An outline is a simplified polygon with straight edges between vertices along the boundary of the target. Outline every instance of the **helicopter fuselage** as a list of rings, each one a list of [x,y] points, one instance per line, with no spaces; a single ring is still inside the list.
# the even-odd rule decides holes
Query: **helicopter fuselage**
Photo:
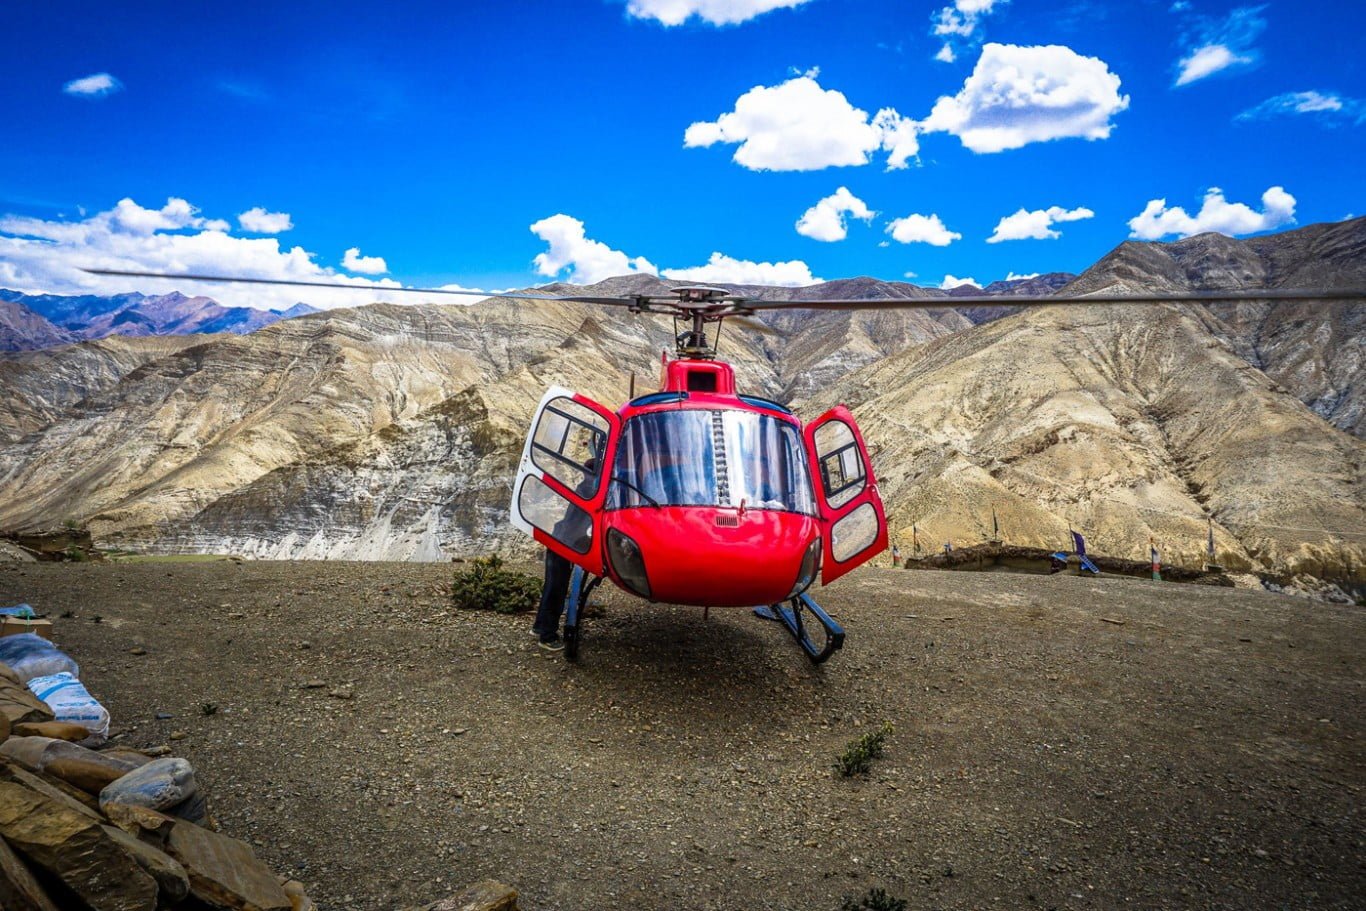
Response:
[[[735,392],[733,368],[714,359],[685,358],[665,362],[660,391],[635,398],[614,412],[564,389],[552,389],[541,402],[526,444],[511,506],[514,524],[591,575],[609,578],[623,590],[651,601],[711,607],[770,605],[795,599],[820,576],[827,583],[886,549],[886,524],[866,450],[850,413],[840,406],[806,426],[782,404]]]

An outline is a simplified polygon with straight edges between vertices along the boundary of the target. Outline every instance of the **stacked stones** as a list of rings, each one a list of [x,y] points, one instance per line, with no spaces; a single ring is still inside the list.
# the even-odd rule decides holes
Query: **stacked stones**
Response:
[[[79,744],[91,736],[84,726],[56,721],[50,707],[36,697],[10,668],[0,665],[0,907],[10,911],[53,911],[78,908],[93,911],[150,911],[167,908],[211,908],[235,911],[316,911],[301,884],[275,877],[246,843],[218,833],[188,760],[172,757],[157,758],[126,748],[91,749]]]

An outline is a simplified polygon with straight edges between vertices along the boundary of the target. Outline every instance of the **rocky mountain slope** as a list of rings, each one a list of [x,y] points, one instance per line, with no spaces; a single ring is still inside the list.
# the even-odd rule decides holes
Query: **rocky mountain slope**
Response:
[[[413,559],[526,546],[506,523],[507,490],[528,417],[546,386],[559,382],[614,406],[625,398],[633,371],[639,392],[650,388],[672,329],[668,320],[583,305],[526,300],[457,305],[373,305],[286,320],[247,335],[109,339],[50,351],[0,356],[0,380],[11,394],[0,410],[0,528],[19,530],[85,522],[103,545],[238,552],[261,556]],[[1333,428],[1288,392],[1293,375],[1271,379],[1247,359],[1279,324],[1300,351],[1328,324],[1341,340],[1314,352],[1325,376],[1360,376],[1345,366],[1362,342],[1351,316],[1310,309],[1299,318],[1320,327],[1297,335],[1295,316],[1257,312],[1258,337],[1238,306],[1219,308],[1049,308],[1019,313],[891,310],[880,312],[797,311],[766,315],[767,332],[728,324],[722,348],[749,392],[796,401],[807,418],[838,399],[854,405],[871,442],[897,536],[907,550],[913,523],[927,546],[984,539],[994,504],[1009,541],[1061,546],[1069,522],[1087,533],[1097,549],[1143,558],[1149,533],[1157,536],[1169,561],[1199,562],[1206,517],[1212,515],[1222,556],[1232,566],[1340,577],[1359,574],[1363,559],[1362,442]],[[1227,281],[1203,249],[1251,250],[1265,281],[1350,281],[1352,245],[1364,230],[1360,221],[1243,242],[1198,237],[1172,245],[1125,244],[1070,285],[1069,291],[1120,285],[1158,290]],[[800,289],[741,289],[762,297],[945,298],[946,292],[863,278]],[[666,286],[653,276],[631,275],[584,289],[599,294],[649,293]],[[1299,257],[1336,264],[1317,279]],[[1065,275],[1030,280],[1055,288]]]
[[[841,400],[853,407],[872,449],[895,536],[910,554],[913,524],[925,549],[988,539],[995,508],[1005,540],[1015,544],[1066,547],[1069,527],[1082,530],[1096,551],[1134,559],[1146,558],[1149,538],[1154,535],[1169,562],[1200,565],[1208,518],[1213,518],[1220,559],[1232,568],[1304,573],[1334,577],[1358,573],[1366,558],[1366,501],[1362,486],[1366,444],[1332,427],[1247,362],[1207,328],[1204,315],[1186,308],[1116,308],[1049,307],[1018,314],[893,355],[850,376],[807,404],[810,414]]]
[[[22,305],[0,299],[0,352],[31,350],[66,344],[77,340],[76,336],[58,327],[40,315]]]
[[[0,351],[35,350],[85,339],[97,339],[114,335],[129,336],[208,334],[224,332],[247,333],[275,322],[317,311],[306,304],[299,304],[284,311],[222,306],[210,298],[201,296],[189,297],[177,292],[154,296],[132,293],[109,296],[30,294],[0,289]],[[24,331],[13,325],[23,313],[30,324],[52,326],[47,332]]]
[[[1104,288],[1159,291],[1210,290],[1250,288],[1366,288],[1366,217],[1315,226],[1240,241],[1217,234],[1204,234],[1171,243],[1125,242],[1068,285],[1068,293],[1083,293]],[[1335,425],[1359,437],[1366,435],[1366,307],[1308,300],[1282,303],[1254,302],[1211,304],[1208,328],[1243,357]]]

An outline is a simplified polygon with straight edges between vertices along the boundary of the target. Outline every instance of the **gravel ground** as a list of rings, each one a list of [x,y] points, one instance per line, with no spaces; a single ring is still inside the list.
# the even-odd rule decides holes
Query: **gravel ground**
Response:
[[[225,832],[251,841],[275,869],[303,880],[324,909],[391,909],[432,900],[488,875],[517,886],[526,909],[692,908],[838,910],[843,899],[880,886],[915,909],[1042,908],[1361,908],[1366,884],[1362,823],[1364,611],[1267,594],[1126,580],[863,570],[816,597],[849,629],[845,650],[813,669],[779,627],[735,611],[658,607],[606,592],[604,616],[588,621],[581,664],[543,657],[527,632],[530,618],[450,611],[444,593],[451,566],[406,564],[228,563],[0,566],[0,604],[25,599],[54,618],[57,640],[81,663],[86,684],[111,709],[123,743],[170,745],[193,762]],[[831,765],[847,741],[887,720],[895,725],[885,756],[865,779],[837,779]]]

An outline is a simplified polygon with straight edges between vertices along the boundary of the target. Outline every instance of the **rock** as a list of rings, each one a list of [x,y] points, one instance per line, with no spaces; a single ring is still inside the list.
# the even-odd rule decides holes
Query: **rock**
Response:
[[[354,694],[351,690],[340,688],[330,691],[329,696],[339,699],[348,700],[352,699]]]
[[[112,804],[140,806],[156,810],[164,810],[184,801],[194,794],[197,789],[192,766],[188,761],[178,758],[163,758],[154,760],[108,784],[100,793],[100,803],[102,808]]]
[[[144,648],[139,646],[133,648],[129,650],[129,654],[136,656],[143,656],[147,654],[147,650]]]
[[[0,664],[0,715],[4,716],[10,724],[25,722],[51,722],[55,717],[50,708],[32,693],[7,666]]]
[[[109,785],[128,774],[128,770],[115,765],[73,757],[58,757],[47,761],[43,768],[50,774],[90,794],[98,795]]]
[[[0,780],[6,780],[22,785],[67,805],[78,812],[84,813],[97,821],[102,821],[99,811],[98,802],[94,797],[60,779],[38,772],[31,772],[15,761],[3,758],[0,762]]]
[[[310,679],[303,684],[303,688],[308,689],[318,689],[326,687],[326,681],[319,679]]]
[[[110,822],[131,835],[141,838],[148,838],[157,845],[164,845],[175,822],[171,816],[149,808],[119,804],[111,804],[103,809]]]
[[[34,771],[41,771],[60,779],[88,793],[97,795],[108,784],[138,767],[138,762],[109,753],[98,752],[70,742],[44,737],[30,736],[26,737],[12,737],[0,745],[0,755],[8,756]]]
[[[174,904],[186,898],[189,893],[189,880],[184,868],[166,853],[118,828],[106,825],[102,827],[108,836],[127,851],[144,871],[148,873],[157,883],[161,904]]]
[[[4,841],[0,838],[0,907],[10,911],[59,911],[57,905],[51,900],[23,861]]]
[[[517,890],[491,879],[477,882],[459,893],[423,907],[422,911],[516,911]]]
[[[12,732],[11,722],[7,716],[0,714],[0,744],[8,739]]]
[[[295,880],[287,880],[281,884],[282,889],[290,899],[292,904],[292,911],[317,911],[317,907],[307,895],[304,885],[300,882]]]
[[[194,897],[215,907],[246,911],[293,911],[293,903],[272,874],[255,856],[251,848],[243,842],[220,835],[183,821],[174,824],[168,842],[168,851],[185,869],[189,877],[191,893]]]
[[[47,796],[12,782],[0,782],[0,835],[23,856],[58,879],[93,911],[152,911],[156,908],[157,882],[142,869],[128,852],[110,837],[100,823]]]
[[[67,722],[53,721],[45,722],[27,722],[15,724],[13,728],[13,734],[17,736],[37,736],[72,742],[79,742],[90,736],[90,731],[82,725]]]

